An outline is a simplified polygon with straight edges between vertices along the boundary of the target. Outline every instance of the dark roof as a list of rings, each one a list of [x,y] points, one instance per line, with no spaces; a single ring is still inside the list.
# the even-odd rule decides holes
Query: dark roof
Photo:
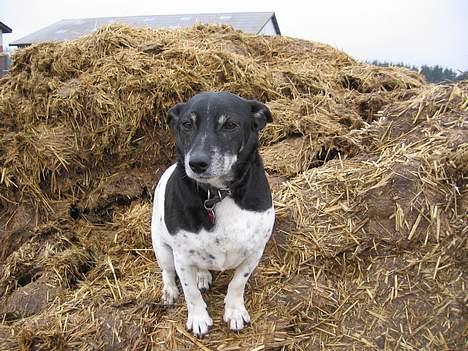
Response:
[[[275,28],[276,33],[277,35],[281,35],[281,33],[277,19],[275,14],[273,11],[271,18],[273,24]],[[259,33],[254,33],[257,34]]]
[[[0,22],[0,32],[5,33],[12,33],[12,29],[6,25],[2,22]]]
[[[248,33],[257,34],[261,31],[266,24],[271,19],[277,33],[275,34],[281,35],[274,11],[272,12],[243,12],[241,13],[228,13],[196,14],[162,15],[114,17],[76,19],[68,19],[62,20],[10,43],[13,46],[23,46],[41,42],[52,41],[61,41],[74,39],[80,36],[92,33],[103,25],[114,23],[120,23],[140,27],[163,28],[170,29],[190,27],[198,23],[211,24],[225,24],[230,25],[234,28]]]

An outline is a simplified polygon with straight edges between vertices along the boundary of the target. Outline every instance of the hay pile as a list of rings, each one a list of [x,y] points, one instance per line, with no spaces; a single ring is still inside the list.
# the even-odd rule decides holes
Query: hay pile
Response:
[[[285,37],[257,37],[243,34],[226,27],[198,26],[186,31],[158,31],[113,25],[72,42],[35,45],[17,52],[9,77],[0,81],[0,316],[0,350],[101,350],[198,349],[206,350],[319,349],[463,349],[466,314],[466,228],[468,153],[468,84],[428,86],[419,75],[404,69],[375,67],[358,62],[329,46]],[[215,326],[206,339],[197,341],[184,327],[186,311],[182,298],[173,308],[159,305],[161,278],[150,246],[149,229],[152,190],[159,176],[173,158],[173,139],[164,122],[165,112],[172,105],[203,90],[227,90],[268,103],[275,121],[261,133],[262,153],[274,192],[279,221],[263,260],[247,285],[246,300],[253,324],[236,336],[222,322],[223,298],[231,273],[215,273],[213,290],[205,295]]]

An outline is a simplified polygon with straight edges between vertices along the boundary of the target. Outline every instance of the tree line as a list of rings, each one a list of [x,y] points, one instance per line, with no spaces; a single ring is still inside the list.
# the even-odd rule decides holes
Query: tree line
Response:
[[[403,67],[421,73],[425,77],[428,82],[434,83],[438,83],[446,81],[459,81],[468,79],[468,71],[462,72],[457,72],[449,68],[445,68],[439,65],[431,66],[427,65],[423,65],[420,67],[413,65],[406,64],[402,62],[398,63],[394,63],[383,61],[374,60],[367,63],[369,63],[378,66],[387,67],[391,66],[398,67]]]

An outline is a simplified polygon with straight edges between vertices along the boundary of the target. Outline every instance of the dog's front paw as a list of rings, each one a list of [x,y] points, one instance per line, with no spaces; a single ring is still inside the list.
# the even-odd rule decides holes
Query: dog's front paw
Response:
[[[190,312],[188,314],[187,324],[186,325],[188,330],[192,330],[193,334],[199,338],[203,338],[203,336],[207,333],[209,328],[213,325],[213,322],[205,308],[196,311]]]
[[[167,304],[169,305],[174,303],[177,298],[179,294],[179,290],[178,290],[177,286],[173,285],[175,286],[164,286],[162,292],[162,303]]]
[[[250,323],[250,316],[243,304],[231,306],[226,305],[225,310],[224,317],[224,321],[229,324],[231,330],[235,331],[239,331],[244,328],[246,324]]]
[[[197,283],[199,290],[203,292],[204,291],[208,290],[211,286],[212,282],[212,277],[211,273],[207,270],[199,270],[197,273]]]

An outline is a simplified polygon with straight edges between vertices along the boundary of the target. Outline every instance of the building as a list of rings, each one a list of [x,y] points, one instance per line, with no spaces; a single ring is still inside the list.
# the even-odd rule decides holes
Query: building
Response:
[[[252,34],[269,35],[281,35],[280,29],[274,12],[242,12],[238,13],[191,14],[171,15],[137,16],[96,18],[78,19],[70,19],[62,20],[42,29],[10,43],[11,46],[23,47],[36,43],[52,41],[62,41],[71,40],[76,38],[93,32],[104,25],[114,23],[120,23],[138,27],[149,27],[157,29],[165,28],[170,29],[183,28],[190,27],[198,23],[209,24],[224,24],[229,25],[236,29]]]
[[[12,33],[12,29],[6,25],[2,22],[0,22],[0,78],[4,76],[6,73],[8,64],[8,60],[9,58],[7,54],[3,52],[3,34],[6,33]]]
[[[4,52],[3,51],[3,33],[9,34],[7,33],[12,33],[12,29],[6,25],[2,22],[0,22],[0,53]]]

